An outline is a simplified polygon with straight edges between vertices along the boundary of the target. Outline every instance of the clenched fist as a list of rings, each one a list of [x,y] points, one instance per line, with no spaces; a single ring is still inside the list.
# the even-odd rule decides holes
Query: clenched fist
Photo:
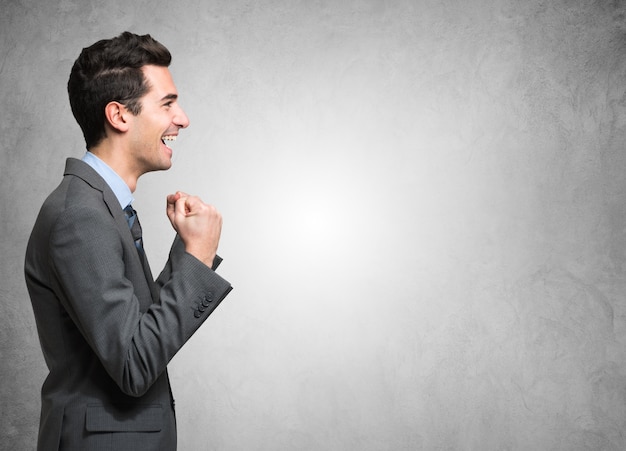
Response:
[[[222,216],[213,206],[206,204],[199,198],[195,196],[191,196],[179,191],[175,194],[168,195],[166,212],[173,227],[180,236],[185,246],[186,251],[210,267],[216,255],[222,228]]]

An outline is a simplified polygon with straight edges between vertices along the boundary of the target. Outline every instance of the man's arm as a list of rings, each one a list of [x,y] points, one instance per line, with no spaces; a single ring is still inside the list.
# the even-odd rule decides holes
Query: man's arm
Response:
[[[126,247],[110,214],[102,209],[70,207],[54,226],[51,237],[51,261],[63,305],[109,374],[124,392],[133,396],[141,396],[159,376],[172,358],[197,329],[231,289],[230,284],[191,254],[184,252],[170,259],[171,273],[160,289],[160,303],[151,305],[143,315],[132,281],[126,277],[125,268],[132,252],[137,252],[134,247]]]

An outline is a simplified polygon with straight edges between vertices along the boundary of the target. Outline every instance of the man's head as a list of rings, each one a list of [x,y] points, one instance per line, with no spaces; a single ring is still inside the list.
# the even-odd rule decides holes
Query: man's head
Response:
[[[75,118],[82,129],[88,150],[95,147],[106,137],[105,118],[105,107],[111,102],[118,102],[134,115],[139,115],[142,107],[140,99],[150,88],[144,75],[143,66],[153,66],[168,67],[171,61],[171,54],[164,46],[148,35],[140,36],[129,32],[125,32],[116,38],[99,41],[83,50],[73,66],[68,83],[68,90],[71,108]]]

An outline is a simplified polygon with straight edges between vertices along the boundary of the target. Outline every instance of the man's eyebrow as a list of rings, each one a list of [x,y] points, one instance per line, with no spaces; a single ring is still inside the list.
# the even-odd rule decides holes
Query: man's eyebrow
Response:
[[[178,96],[177,94],[169,94],[165,96],[161,99],[161,101],[170,100],[175,100],[179,97]]]

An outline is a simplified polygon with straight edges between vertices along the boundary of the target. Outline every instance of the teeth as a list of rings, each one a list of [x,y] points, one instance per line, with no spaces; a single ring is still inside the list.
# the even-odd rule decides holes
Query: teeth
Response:
[[[176,141],[177,136],[173,135],[167,135],[169,136],[164,136],[161,138],[165,141]]]

